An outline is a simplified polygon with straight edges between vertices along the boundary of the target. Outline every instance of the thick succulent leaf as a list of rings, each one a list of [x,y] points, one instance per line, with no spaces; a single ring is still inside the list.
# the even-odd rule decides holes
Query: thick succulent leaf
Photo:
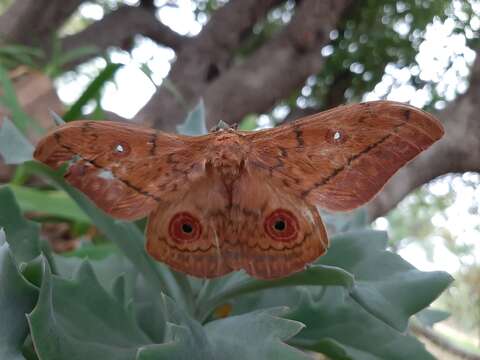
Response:
[[[125,257],[117,253],[115,253],[102,259],[89,259],[89,263],[93,270],[98,281],[103,288],[107,290],[114,290],[115,283],[121,275],[123,277],[123,288],[125,300],[130,300],[133,296],[133,288],[136,282],[137,273],[131,263]],[[58,275],[67,279],[72,279],[84,262],[81,258],[75,257],[67,257],[54,254],[53,257],[54,262]]]
[[[0,123],[0,154],[6,164],[20,164],[33,158],[33,153],[34,149],[32,144],[29,141],[15,126],[8,118],[4,118]]]
[[[13,193],[8,187],[0,187],[0,227],[3,228],[6,234],[6,240],[10,246],[11,251],[15,259],[18,263],[23,262],[27,262],[39,256],[40,252],[39,239],[39,225],[31,221],[25,219],[22,215],[19,207],[15,200]]]
[[[136,299],[135,304],[136,317],[139,325],[154,343],[162,343],[165,337],[167,316],[165,313],[165,309],[161,302],[156,298],[151,298],[139,301]]]
[[[19,360],[24,358],[21,354],[21,349],[28,332],[28,326],[25,314],[30,312],[33,308],[37,300],[38,295],[38,291],[34,286],[27,282],[18,269],[9,248],[8,244],[4,243],[0,248],[0,325],[0,359]]]
[[[433,325],[446,319],[450,316],[450,313],[446,311],[436,309],[428,308],[421,311],[415,315],[415,318],[423,325],[428,327],[432,327]]]
[[[355,285],[351,293],[352,298],[374,315],[398,330],[403,332],[408,324],[409,317],[426,307],[453,281],[452,277],[444,272],[423,272],[418,270],[397,255],[384,250],[387,242],[387,237],[385,233],[376,231],[355,231],[334,236],[332,240],[333,245],[327,254],[319,260],[319,263],[334,266],[338,266],[352,273],[355,277]]]
[[[304,285],[343,286],[347,288],[352,288],[354,284],[353,276],[343,269],[333,266],[311,265],[306,270],[278,280],[260,280],[239,274],[229,278],[218,281],[214,284],[215,288],[211,290],[209,294],[202,294],[203,298],[199,304],[199,313],[205,316],[215,307],[234,298],[244,294],[257,292],[266,289]]]
[[[304,326],[302,323],[295,321],[285,319],[280,317],[287,309],[278,308],[229,317],[208,323],[205,327],[208,337],[213,347],[216,359],[242,360],[245,359],[264,359],[303,360],[310,359],[305,353],[284,343],[284,342],[298,333]]]
[[[433,356],[427,352],[423,345],[413,337],[400,333],[372,315],[354,301],[345,289],[340,287],[329,287],[322,292],[321,296],[314,299],[313,296],[304,299],[298,307],[289,314],[289,318],[302,322],[306,325],[305,329],[290,342],[295,345],[303,348],[326,353],[334,359],[363,360],[381,359],[398,360],[410,359],[421,360],[434,360]],[[336,347],[335,353],[332,349],[332,344],[330,340],[334,340]]]
[[[331,359],[346,360],[384,360],[372,354],[348,346],[340,343],[333,339],[325,338],[316,343],[310,348],[314,349],[318,349],[318,351],[326,355]]]
[[[135,358],[138,348],[151,342],[137,325],[131,312],[106,291],[98,282],[89,263],[85,261],[72,281],[51,275],[49,268],[44,264],[44,274],[38,302],[33,311],[28,316],[32,338],[39,357],[43,359],[101,359],[130,360]]]
[[[328,253],[316,263],[342,268],[353,275],[355,279],[353,288],[329,286],[298,286],[287,288],[266,289],[259,293],[251,293],[231,300],[232,314],[242,314],[256,309],[283,305],[294,309],[290,317],[303,323],[307,326],[291,343],[298,346],[326,353],[333,359],[374,359],[375,357],[392,359],[417,358],[413,355],[409,357],[390,357],[391,354],[409,354],[420,353],[418,359],[431,359],[430,355],[416,339],[403,334],[403,329],[410,316],[435,299],[441,290],[448,286],[451,279],[446,273],[423,273],[415,269],[398,256],[385,251],[386,237],[384,233],[372,231],[357,231],[334,236]]]
[[[181,360],[219,360],[224,358],[215,356],[204,329],[199,323],[188,315],[176,304],[168,297],[162,296],[161,301],[163,309],[163,313],[166,319],[166,325],[164,339],[164,343],[148,346],[139,350],[138,360],[176,359]]]
[[[208,133],[206,126],[205,110],[205,106],[203,100],[200,100],[194,109],[190,112],[185,120],[181,125],[177,125],[177,129],[178,133],[185,135],[194,136],[203,135]]]
[[[45,176],[57,186],[66,191],[91,220],[94,225],[102,231],[125,255],[145,278],[152,288],[156,289],[158,293],[163,292],[172,297],[186,308],[192,308],[192,298],[189,292],[189,286],[185,277],[177,276],[176,272],[171,272],[167,267],[160,264],[156,264],[153,259],[149,257],[144,248],[145,239],[142,233],[135,224],[113,219],[95,206],[87,197],[77,190],[66,183],[62,175],[62,171],[55,171],[42,164],[35,162],[29,162],[25,164],[29,172]]]

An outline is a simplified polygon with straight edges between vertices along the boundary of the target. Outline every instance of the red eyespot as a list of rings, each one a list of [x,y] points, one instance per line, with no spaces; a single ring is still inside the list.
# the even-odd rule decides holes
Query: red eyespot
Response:
[[[188,212],[181,212],[174,215],[170,221],[169,226],[169,234],[172,239],[176,242],[181,243],[189,243],[198,240],[200,237],[202,232],[202,228],[199,220]]]
[[[264,229],[267,234],[274,240],[284,242],[289,242],[295,240],[298,234],[299,230],[299,224],[297,219],[293,213],[287,210],[283,209],[277,209],[270,214],[264,221]]]

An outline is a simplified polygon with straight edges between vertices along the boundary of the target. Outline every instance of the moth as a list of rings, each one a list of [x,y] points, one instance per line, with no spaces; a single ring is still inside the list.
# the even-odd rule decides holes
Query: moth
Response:
[[[133,220],[148,216],[146,249],[151,256],[178,271],[204,278],[212,278],[242,269],[255,278],[270,279],[284,277],[300,270],[326,252],[329,240],[317,208],[333,211],[347,211],[356,208],[370,200],[397,170],[443,136],[442,124],[431,115],[411,106],[389,101],[377,101],[339,107],[271,129],[249,132],[221,129],[203,136],[191,137],[166,133],[127,123],[103,121],[74,121],[57,128],[39,142],[34,155],[36,159],[54,168],[68,162],[67,181],[87,195],[97,206],[115,218]]]

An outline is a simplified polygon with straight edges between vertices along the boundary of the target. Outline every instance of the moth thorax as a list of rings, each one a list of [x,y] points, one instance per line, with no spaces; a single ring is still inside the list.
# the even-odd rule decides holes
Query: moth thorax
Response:
[[[223,176],[232,177],[236,177],[239,173],[244,163],[244,154],[241,152],[233,152],[226,149],[222,149],[217,152],[214,155],[210,160],[209,164],[214,170],[218,172]]]
[[[207,166],[209,166],[222,175],[222,176],[233,177],[237,176],[243,166],[246,152],[246,145],[238,135],[234,132],[220,132],[217,135],[211,148],[210,149],[210,158],[207,162]]]

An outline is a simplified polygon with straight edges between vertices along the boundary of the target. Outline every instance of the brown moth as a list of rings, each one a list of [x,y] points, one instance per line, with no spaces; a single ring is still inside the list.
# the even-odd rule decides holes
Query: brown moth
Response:
[[[103,210],[116,218],[130,220],[149,216],[146,233],[148,254],[176,270],[199,277],[213,278],[241,268],[254,277],[268,279],[283,277],[301,270],[324,253],[328,246],[328,237],[316,206],[335,211],[351,210],[369,201],[399,168],[443,136],[443,126],[431,115],[408,105],[387,101],[378,101],[339,107],[271,129],[249,132],[221,129],[203,136],[192,137],[170,134],[119,122],[75,121],[59,127],[40,141],[34,155],[36,159],[54,168],[68,162],[67,180],[88,196]]]

